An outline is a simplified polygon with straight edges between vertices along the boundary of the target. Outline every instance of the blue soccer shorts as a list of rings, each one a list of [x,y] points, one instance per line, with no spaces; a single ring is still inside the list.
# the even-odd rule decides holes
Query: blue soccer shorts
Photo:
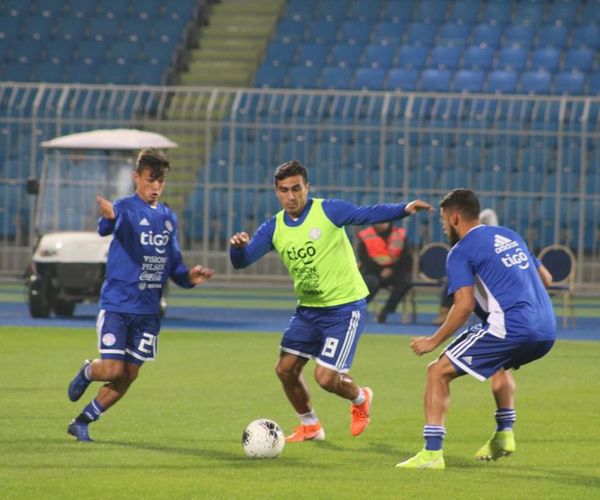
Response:
[[[529,363],[542,357],[549,352],[555,340],[521,341],[517,342],[497,337],[485,330],[478,324],[467,329],[448,345],[443,354],[447,356],[460,375],[467,373],[482,381],[489,378],[500,369],[517,369],[522,365]]]
[[[315,359],[318,364],[344,374],[349,371],[352,364],[358,342],[366,324],[366,300],[361,300],[347,305],[323,308],[305,307],[298,307],[282,337],[281,346],[281,351],[310,359]]]
[[[160,329],[160,315],[141,315],[121,313],[102,310],[98,314],[96,326],[100,355],[102,359],[115,359],[138,365],[142,365],[146,361],[153,361],[156,357],[158,346],[158,337]]]

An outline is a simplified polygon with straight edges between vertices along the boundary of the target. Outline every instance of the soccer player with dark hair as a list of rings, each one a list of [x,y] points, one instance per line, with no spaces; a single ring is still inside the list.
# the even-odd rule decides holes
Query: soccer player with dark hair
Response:
[[[293,280],[298,306],[283,335],[280,356],[275,369],[286,395],[299,417],[301,423],[286,440],[292,442],[325,439],[325,433],[313,408],[302,371],[309,359],[316,359],[315,379],[323,389],[351,401],[351,433],[356,436],[361,434],[368,425],[373,394],[370,388],[358,386],[348,374],[353,361],[358,340],[365,326],[366,300],[368,290],[359,272],[353,250],[343,226],[353,224],[360,225],[400,219],[420,210],[433,210],[430,205],[418,199],[407,204],[381,204],[369,206],[358,206],[341,200],[310,198],[306,168],[294,159],[277,167],[274,174],[275,192],[282,210],[262,224],[251,238],[245,231],[234,234],[231,239],[230,257],[234,268],[245,268],[272,250],[276,250]]]
[[[209,279],[213,273],[211,269],[197,265],[189,270],[183,262],[177,239],[177,219],[174,213],[158,200],[163,191],[171,165],[163,153],[152,149],[143,149],[139,154],[133,176],[135,187],[134,194],[117,200],[113,203],[101,196],[96,197],[101,215],[98,224],[98,233],[103,236],[114,234],[108,253],[105,279],[101,292],[97,329],[100,359],[86,360],[68,387],[69,400],[77,402],[93,380],[106,382],[99,390],[96,396],[68,426],[68,433],[80,441],[91,441],[87,427],[122,398],[137,377],[142,363],[155,359],[160,325],[160,299],[169,277],[181,287],[190,288]]]
[[[412,350],[419,356],[434,350],[463,325],[473,310],[483,322],[468,328],[444,349],[439,358],[428,366],[424,402],[425,409],[424,448],[417,455],[396,465],[402,468],[426,468],[441,469],[445,467],[442,445],[445,434],[445,418],[450,402],[450,381],[467,373],[482,381],[491,378],[493,395],[497,406],[495,416],[497,427],[492,437],[475,455],[478,460],[495,460],[515,452],[513,425],[516,419],[515,404],[515,382],[509,370],[539,359],[550,351],[556,339],[556,323],[551,301],[544,287],[548,279],[545,269],[531,253],[519,234],[504,227],[482,225],[479,219],[479,202],[474,192],[466,189],[455,189],[446,195],[440,203],[443,228],[452,246],[447,258],[447,275],[449,292],[454,294],[454,302],[445,321],[432,336],[414,338],[411,343]]]

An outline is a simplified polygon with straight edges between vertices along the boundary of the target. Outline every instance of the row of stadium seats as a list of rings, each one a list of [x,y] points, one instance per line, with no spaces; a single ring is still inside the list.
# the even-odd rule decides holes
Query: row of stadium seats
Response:
[[[510,70],[496,70],[488,71],[461,69],[456,71],[430,68],[419,71],[413,68],[388,69],[363,67],[353,68],[333,66],[318,67],[312,66],[276,66],[262,65],[256,73],[254,83],[256,87],[269,88],[324,89],[373,90],[391,90],[437,92],[477,92],[500,93],[541,94],[596,94],[600,92],[600,71],[587,76],[580,71],[563,71],[555,74],[541,70],[519,72]]]
[[[567,71],[589,71],[598,66],[595,50],[587,48],[576,48],[563,51],[552,47],[536,49],[529,51],[522,47],[508,47],[496,50],[490,47],[472,46],[466,48],[439,46],[429,49],[423,46],[404,45],[399,47],[388,45],[371,44],[364,46],[360,45],[338,44],[333,46],[309,43],[298,45],[275,42],[269,45],[264,63],[273,66],[287,66],[300,65],[310,67],[323,67],[329,65],[342,67],[403,68],[421,68],[428,67],[442,69],[507,69],[522,70],[526,69],[554,71],[561,69]],[[600,29],[597,37],[600,42]]]
[[[452,23],[439,25],[416,22],[407,24],[386,21],[375,24],[364,21],[349,20],[339,23],[327,21],[306,21],[288,20],[284,18],[278,24],[275,39],[283,43],[309,42],[323,44],[332,44],[342,39],[345,43],[362,45],[370,43],[385,45],[398,45],[402,43],[430,47],[436,45],[458,46],[475,45],[497,48],[501,46],[538,47],[576,48],[581,47],[598,48],[599,25],[594,24],[575,26],[570,29],[566,26],[553,24],[527,25],[516,24],[505,26],[482,24],[473,25]]]
[[[552,2],[543,1],[483,0],[460,0],[456,1],[436,0],[371,0],[367,2],[350,0],[291,0],[287,6],[286,13],[287,18],[306,20],[310,19],[341,20],[348,18],[371,21],[390,20],[397,22],[404,22],[408,20],[437,23],[449,20],[465,23],[483,22],[500,25],[515,22],[534,24],[542,22],[566,24],[570,25],[577,22],[600,21],[600,13],[597,0],[556,0]]]

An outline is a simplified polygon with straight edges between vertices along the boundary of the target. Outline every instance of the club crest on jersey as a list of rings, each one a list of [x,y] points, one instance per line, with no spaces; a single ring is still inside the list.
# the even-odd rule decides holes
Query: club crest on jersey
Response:
[[[152,231],[147,232],[140,232],[140,243],[145,246],[149,245],[154,247],[157,253],[161,254],[165,253],[166,249],[165,247],[168,243],[170,238],[170,234],[167,230],[160,234],[156,234]]]
[[[320,229],[315,227],[315,228],[310,229],[309,233],[308,234],[311,240],[316,240],[320,239],[321,235],[321,231]]]

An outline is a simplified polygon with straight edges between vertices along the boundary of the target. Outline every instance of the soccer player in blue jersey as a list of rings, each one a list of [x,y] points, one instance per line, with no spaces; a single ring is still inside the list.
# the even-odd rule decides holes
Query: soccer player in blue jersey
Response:
[[[292,442],[325,439],[325,433],[313,408],[302,371],[309,359],[316,359],[315,378],[318,384],[327,391],[351,401],[351,434],[359,436],[369,424],[372,395],[371,388],[358,386],[348,374],[352,364],[358,340],[365,326],[367,288],[360,274],[352,248],[343,226],[353,224],[360,225],[400,219],[420,210],[433,210],[430,205],[418,199],[407,204],[381,204],[370,206],[357,206],[341,200],[310,198],[306,168],[297,161],[293,160],[280,165],[275,172],[275,193],[283,209],[262,224],[251,238],[244,232],[235,233],[231,239],[230,257],[234,268],[245,268],[273,249],[278,252],[292,279],[298,300],[298,306],[283,335],[280,356],[276,366],[276,373],[291,404],[299,416],[300,424],[285,441]]]
[[[69,400],[77,402],[92,381],[105,381],[96,396],[68,426],[68,433],[80,441],[91,441],[87,427],[122,398],[137,377],[142,364],[155,358],[160,327],[160,299],[168,277],[183,288],[190,288],[209,279],[213,273],[211,269],[197,265],[190,270],[184,265],[177,239],[177,218],[169,208],[159,202],[171,164],[160,151],[146,148],[139,153],[133,175],[135,194],[112,202],[97,195],[101,216],[98,223],[98,231],[101,236],[113,235],[108,254],[105,279],[101,292],[97,328],[100,359],[86,360],[68,387]]]
[[[493,460],[512,454],[515,450],[513,427],[516,417],[514,401],[515,383],[510,370],[543,357],[553,346],[556,336],[556,323],[551,301],[544,287],[551,280],[548,272],[531,253],[520,235],[504,227],[482,225],[479,220],[479,202],[474,192],[466,189],[455,189],[446,195],[440,203],[443,227],[452,247],[447,258],[448,293],[454,293],[454,303],[445,321],[433,336],[414,338],[411,343],[412,350],[420,356],[435,349],[463,325],[474,310],[482,322],[469,328],[448,345],[439,358],[428,366],[424,402],[425,408],[424,449],[413,457],[396,465],[403,468],[426,468],[441,469],[445,467],[442,445],[445,434],[444,423],[450,400],[450,381],[468,373],[481,381],[491,378],[493,393],[497,407],[495,414],[497,428],[491,439],[476,453],[476,459]]]

